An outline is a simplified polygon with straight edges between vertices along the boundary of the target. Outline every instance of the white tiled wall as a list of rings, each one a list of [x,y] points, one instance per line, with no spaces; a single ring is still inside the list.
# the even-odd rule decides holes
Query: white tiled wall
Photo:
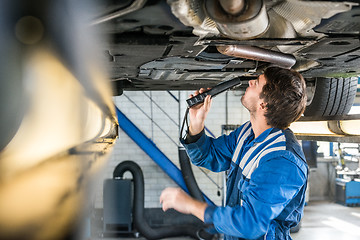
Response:
[[[156,145],[173,163],[179,167],[178,160],[178,142],[179,129],[185,110],[185,101],[192,92],[182,91],[171,91],[180,100],[180,104],[165,91],[156,91],[148,92],[136,91],[134,92],[126,92],[121,96],[114,98],[114,102],[118,107],[146,136],[154,141]],[[112,178],[112,173],[117,164],[125,160],[131,160],[137,163],[142,169],[145,180],[145,207],[148,208],[160,207],[159,198],[161,191],[168,186],[177,186],[151,159],[120,129],[119,137],[104,172],[104,178]],[[216,136],[221,136],[221,125],[226,124],[226,96],[227,94],[228,115],[227,113],[228,124],[239,124],[243,123],[249,119],[248,111],[241,105],[239,92],[230,91],[219,95],[214,98],[210,112],[205,123],[206,127]],[[209,172],[205,170],[208,174],[208,176],[203,173],[198,167],[193,166],[193,170],[200,188],[211,200],[217,204],[221,204],[222,196],[221,188],[220,190],[218,186],[222,187],[223,175]],[[102,207],[102,178],[97,186],[95,207]],[[157,125],[161,126],[166,135],[161,131]],[[125,177],[131,178],[130,173],[126,173]],[[154,124],[146,115],[153,118]],[[155,103],[151,103],[150,96]],[[221,196],[218,196],[218,191],[221,192]],[[166,134],[170,136],[172,140],[169,139]],[[167,113],[165,114],[158,107]],[[171,121],[166,115],[171,117]]]

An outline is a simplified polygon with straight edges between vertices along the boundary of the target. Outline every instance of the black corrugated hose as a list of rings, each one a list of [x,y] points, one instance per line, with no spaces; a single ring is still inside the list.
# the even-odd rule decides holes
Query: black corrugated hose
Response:
[[[147,239],[152,240],[173,237],[186,236],[190,236],[196,239],[212,239],[212,235],[210,235],[202,229],[198,228],[192,224],[182,225],[177,225],[170,227],[152,228],[148,223],[145,218],[144,209],[144,179],[142,171],[138,164],[132,161],[124,161],[117,165],[113,173],[113,178],[122,178],[124,173],[128,171],[132,174],[134,185],[134,203],[133,207],[135,228]]]
[[[179,159],[181,171],[186,185],[188,189],[190,195],[194,198],[200,201],[205,202],[205,200],[203,194],[200,189],[197,183],[193,174],[193,173],[189,158],[184,147],[179,147],[178,151],[179,155]]]

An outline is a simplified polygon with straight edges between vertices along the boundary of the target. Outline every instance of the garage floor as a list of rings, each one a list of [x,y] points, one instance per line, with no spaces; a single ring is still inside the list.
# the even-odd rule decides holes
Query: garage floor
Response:
[[[360,240],[360,207],[346,207],[340,204],[325,202],[311,202],[305,207],[302,225],[300,231],[291,235],[294,240],[320,240],[324,239],[331,240],[337,240],[341,239],[346,240]]]
[[[338,204],[330,202],[311,202],[305,207],[305,211],[301,228],[298,232],[291,235],[294,240],[340,240],[360,240],[360,207],[348,207]],[[143,238],[120,238],[126,240],[143,240]],[[167,240],[175,240],[188,239],[190,238],[170,238]],[[105,238],[105,240],[116,240],[109,238]]]

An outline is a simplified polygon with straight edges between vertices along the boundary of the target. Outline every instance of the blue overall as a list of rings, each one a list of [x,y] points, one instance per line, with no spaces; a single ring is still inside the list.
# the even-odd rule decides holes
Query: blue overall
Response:
[[[205,223],[212,224],[219,233],[223,233],[226,239],[290,239],[290,228],[296,226],[302,217],[305,200],[305,192],[307,183],[308,169],[301,147],[290,129],[282,130],[274,128],[268,129],[255,138],[249,121],[231,133],[215,139],[203,134],[196,142],[187,144],[182,142],[193,164],[204,167],[215,172],[228,171],[226,207],[212,206],[206,207],[204,218]]]

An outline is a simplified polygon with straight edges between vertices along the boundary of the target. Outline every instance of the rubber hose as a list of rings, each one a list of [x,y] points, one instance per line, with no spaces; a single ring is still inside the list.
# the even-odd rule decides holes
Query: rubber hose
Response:
[[[192,224],[186,225],[178,225],[171,227],[151,228],[145,218],[144,209],[144,179],[142,171],[138,164],[132,161],[124,161],[117,165],[113,173],[113,178],[122,178],[124,173],[128,171],[132,173],[134,184],[134,223],[137,230],[147,239],[152,240],[170,237],[186,236],[190,236],[196,239],[202,239],[199,235],[201,230],[197,228]]]
[[[180,146],[179,147],[178,151],[179,155],[179,159],[181,171],[183,177],[186,185],[188,189],[190,196],[200,201],[205,202],[205,200],[203,194],[198,185],[194,176],[189,158],[184,147]],[[199,236],[203,239],[213,239],[217,238],[216,233],[216,231],[213,226],[209,226],[205,229],[201,229]]]
[[[180,164],[181,172],[190,195],[194,198],[200,201],[205,202],[205,200],[201,191],[195,179],[190,162],[189,158],[184,147],[179,147],[178,151]]]

